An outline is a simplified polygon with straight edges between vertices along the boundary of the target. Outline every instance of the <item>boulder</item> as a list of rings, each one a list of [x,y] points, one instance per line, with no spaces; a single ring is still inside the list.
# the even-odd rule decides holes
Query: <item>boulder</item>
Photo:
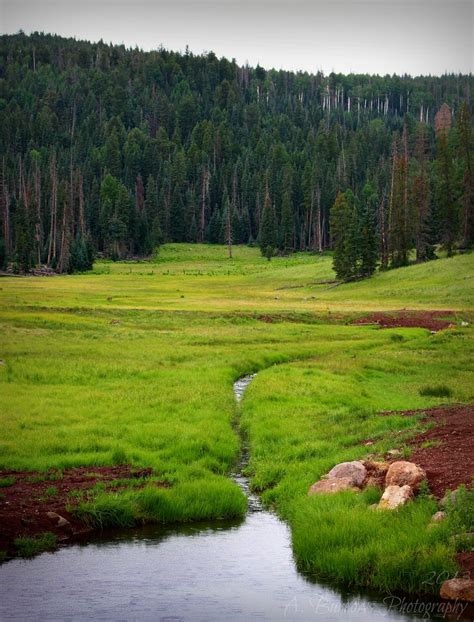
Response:
[[[366,480],[367,474],[367,469],[361,461],[353,461],[351,462],[345,462],[338,464],[330,470],[326,477],[329,479],[344,479],[349,478],[351,482],[351,486],[361,488]]]
[[[440,504],[443,507],[452,506],[456,504],[458,495],[457,490],[453,490],[455,491],[448,491],[444,494],[446,495],[441,499]]]
[[[389,485],[385,490],[380,500],[378,507],[379,509],[394,510],[407,503],[413,496],[413,491],[411,487],[407,485],[400,486],[396,485]]]
[[[367,478],[365,482],[365,487],[373,486],[383,488],[385,484],[385,477],[389,467],[389,464],[385,462],[379,462],[367,460],[363,463],[367,471]]]
[[[431,521],[433,523],[441,522],[441,521],[445,520],[446,516],[445,512],[443,511],[438,511],[432,516]]]
[[[352,477],[341,477],[339,478],[328,478],[322,479],[311,486],[308,492],[309,495],[320,494],[326,494],[335,493],[346,490],[359,490],[358,488],[353,486],[353,481]]]
[[[474,602],[474,579],[454,578],[456,579],[445,580],[441,586],[440,593],[441,598],[452,600],[458,600],[470,602]]]
[[[426,478],[426,473],[422,468],[413,463],[406,461],[396,461],[391,464],[388,469],[385,480],[386,486],[409,486],[416,491],[421,481]]]
[[[47,512],[47,515],[50,520],[54,523],[56,527],[63,528],[72,529],[72,527],[69,521],[60,515],[55,512],[49,511],[51,512]]]

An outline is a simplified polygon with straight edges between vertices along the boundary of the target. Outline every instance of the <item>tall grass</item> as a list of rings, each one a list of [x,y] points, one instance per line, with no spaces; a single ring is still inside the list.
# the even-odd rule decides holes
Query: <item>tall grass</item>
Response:
[[[194,520],[225,519],[240,517],[245,514],[247,506],[246,498],[242,491],[228,480],[215,479],[214,481],[209,479],[178,484],[173,488],[165,489],[149,486],[142,489],[110,494],[104,493],[99,495],[91,501],[81,503],[74,511],[76,516],[92,527],[129,527],[137,524],[186,522]]]
[[[454,549],[449,528],[441,525],[432,530],[427,528],[431,516],[436,509],[436,504],[430,499],[419,499],[396,512],[376,511],[368,507],[378,496],[369,490],[362,494],[344,493],[332,496],[301,498],[292,508],[293,516],[291,521],[295,554],[301,568],[315,572],[320,576],[347,586],[370,587],[386,593],[401,591],[412,593],[431,593],[439,590],[439,583],[457,571],[453,558]]]

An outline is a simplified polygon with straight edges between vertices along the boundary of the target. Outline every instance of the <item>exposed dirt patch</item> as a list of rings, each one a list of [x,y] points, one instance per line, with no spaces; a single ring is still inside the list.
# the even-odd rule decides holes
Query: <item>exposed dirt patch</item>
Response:
[[[471,487],[474,475],[474,404],[468,405],[447,405],[419,411],[407,411],[403,414],[410,415],[424,413],[423,423],[431,423],[435,426],[419,434],[409,442],[414,449],[409,459],[422,467],[426,472],[430,490],[436,497],[442,498],[447,490],[454,490],[462,484]]]
[[[409,460],[420,466],[425,470],[430,490],[438,499],[443,498],[447,490],[454,490],[463,484],[470,488],[473,484],[474,470],[474,404],[464,405],[455,404],[441,406],[429,409],[412,410],[399,413],[408,416],[423,414],[422,422],[434,424],[430,429],[420,433],[410,440],[409,444],[413,449]],[[463,576],[474,578],[474,552],[463,552],[456,555]],[[400,460],[400,457],[392,457],[389,461]],[[391,413],[380,413],[386,416]]]
[[[377,324],[383,328],[412,327],[424,328],[434,332],[455,326],[452,321],[440,318],[453,315],[454,311],[444,310],[422,311],[404,309],[390,312],[377,312],[356,320],[352,323],[358,325]]]
[[[44,532],[52,532],[58,536],[58,541],[66,543],[80,539],[90,534],[94,530],[86,529],[65,507],[77,505],[80,501],[78,494],[87,492],[99,483],[116,490],[123,489],[127,483],[118,480],[135,480],[149,477],[152,473],[151,469],[137,469],[127,465],[110,467],[87,467],[73,468],[62,471],[54,470],[46,472],[0,471],[0,481],[6,478],[14,478],[14,483],[8,486],[0,487],[0,551],[7,551],[8,557],[16,554],[14,543],[15,538],[22,536],[33,537]],[[57,527],[57,521],[48,517],[47,512],[55,512],[71,523],[63,527]],[[157,482],[157,485],[166,485]]]

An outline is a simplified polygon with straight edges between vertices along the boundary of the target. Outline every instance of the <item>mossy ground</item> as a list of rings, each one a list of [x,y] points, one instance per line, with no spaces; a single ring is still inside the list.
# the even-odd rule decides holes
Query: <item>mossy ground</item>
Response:
[[[448,527],[426,530],[433,503],[423,498],[390,518],[367,510],[377,493],[345,494],[330,499],[306,497],[307,487],[335,463],[404,444],[404,438],[415,430],[416,418],[377,416],[380,411],[431,407],[445,401],[472,402],[472,327],[459,324],[473,319],[474,256],[469,254],[379,274],[367,281],[332,287],[331,258],[304,254],[267,261],[254,249],[238,247],[229,260],[224,247],[168,245],[150,262],[97,263],[93,273],[50,278],[3,278],[0,284],[2,337],[0,358],[1,414],[0,468],[37,470],[124,463],[153,468],[155,476],[172,488],[101,495],[92,506],[81,508],[95,524],[153,520],[167,521],[234,516],[245,512],[245,500],[227,476],[238,456],[240,443],[234,424],[238,415],[231,385],[240,375],[261,370],[245,395],[239,413],[242,430],[249,437],[251,457],[248,469],[254,487],[288,520],[293,531],[295,553],[300,564],[341,582],[383,588],[387,585],[423,592],[428,572],[454,572]],[[433,335],[425,329],[381,329],[371,326],[352,326],[349,321],[369,311],[403,308],[450,309],[457,327]],[[443,396],[423,388],[442,385]],[[376,444],[368,448],[361,442],[370,437]]]

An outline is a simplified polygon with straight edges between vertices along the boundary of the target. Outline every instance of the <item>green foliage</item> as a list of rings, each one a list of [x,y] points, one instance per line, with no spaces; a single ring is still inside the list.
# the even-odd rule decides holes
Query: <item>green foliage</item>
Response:
[[[93,263],[93,252],[90,240],[86,239],[85,240],[80,234],[73,242],[71,246],[71,253],[69,267],[69,272],[84,272],[92,269]]]
[[[193,520],[227,519],[244,516],[246,509],[246,498],[242,491],[228,480],[215,478],[211,479],[207,478],[176,485],[169,489],[158,488],[150,485],[141,490],[99,495],[91,501],[81,503],[74,511],[75,515],[88,525],[94,527],[129,527],[136,524],[151,523],[169,523],[186,522]]]
[[[304,249],[320,253],[330,247],[329,213],[339,191],[350,188],[359,203],[356,219],[351,219],[352,239],[358,254],[355,278],[371,275],[378,260],[379,236],[387,232],[384,244],[390,246],[393,267],[407,264],[411,247],[416,244],[418,261],[429,259],[433,244],[444,243],[451,255],[459,241],[463,249],[472,247],[474,190],[471,158],[472,118],[461,98],[473,88],[473,76],[418,77],[304,74],[247,67],[244,76],[234,61],[209,55],[181,54],[162,49],[148,52],[36,33],[29,36],[20,33],[0,37],[0,64],[7,69],[3,77],[4,103],[0,112],[0,147],[4,158],[1,185],[8,188],[10,221],[1,228],[6,229],[4,259],[0,249],[0,265],[14,263],[21,272],[42,261],[60,271],[82,271],[91,263],[76,235],[90,240],[93,250],[113,259],[151,255],[159,242],[221,242],[226,195],[231,202],[233,243],[242,245],[259,238],[264,257],[268,247],[286,253]],[[433,114],[446,101],[460,114],[449,134],[447,150],[433,140]],[[414,138],[428,101],[429,106],[423,159],[413,153]],[[364,189],[369,182],[378,198],[377,209],[368,208]],[[404,153],[392,153],[392,140],[405,143]],[[429,207],[431,191],[436,197],[436,214]],[[71,136],[71,118],[64,111],[74,111],[74,132]],[[36,72],[31,63],[33,52],[37,61]],[[353,105],[363,98],[366,106]]]
[[[272,256],[277,243],[277,232],[274,208],[271,202],[270,196],[267,188],[263,210],[262,217],[259,240],[259,243],[262,255],[270,259]]]
[[[347,493],[301,499],[293,508],[294,516],[292,520],[293,544],[299,566],[306,571],[316,572],[318,576],[349,586],[368,587],[387,593],[399,591],[411,593],[436,593],[440,586],[432,577],[445,577],[456,572],[456,566],[452,558],[452,546],[449,541],[449,530],[428,530],[427,526],[436,507],[432,500],[420,499],[406,506],[395,513],[371,510],[368,506],[374,501],[371,492],[359,494]]]
[[[377,242],[375,232],[375,219],[373,209],[374,200],[372,197],[373,191],[366,186],[366,203],[363,207],[360,202],[356,200],[351,190],[339,194],[331,210],[330,219],[334,250],[333,259],[333,266],[338,278],[345,281],[349,281],[358,278],[371,276],[375,270],[378,258]]]
[[[14,542],[17,552],[20,557],[30,558],[40,553],[47,551],[54,551],[57,547],[57,538],[55,534],[48,532],[44,532],[38,536],[30,538],[31,537],[22,537],[16,538]]]
[[[13,485],[16,481],[16,477],[12,476],[6,476],[0,478],[0,488],[9,487]]]

